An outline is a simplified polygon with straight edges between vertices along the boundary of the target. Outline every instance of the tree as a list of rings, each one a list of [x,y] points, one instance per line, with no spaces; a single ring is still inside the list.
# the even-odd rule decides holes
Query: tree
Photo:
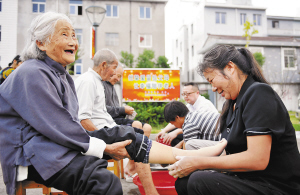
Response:
[[[134,55],[125,51],[126,52],[122,51],[121,52],[122,59],[121,57],[120,62],[124,64],[128,67],[131,68],[133,67],[134,59]]]
[[[170,65],[168,63],[168,59],[164,56],[159,56],[157,60],[156,66],[154,67],[161,68],[170,68]]]
[[[153,62],[154,56],[154,51],[145,49],[142,54],[139,54],[137,62],[138,62],[136,67],[139,68],[154,68],[154,64],[156,63]]]
[[[257,31],[254,27],[253,29],[253,24],[248,21],[248,19],[247,19],[244,24],[244,26],[243,30],[245,33],[245,34],[241,36],[246,37],[246,43],[245,47],[247,48],[249,45],[252,35],[256,34],[258,33],[258,29]],[[251,30],[252,28],[252,32]]]
[[[253,55],[258,64],[262,67],[265,62],[265,58],[262,54],[261,52],[256,52],[254,53],[253,54]]]
[[[67,71],[68,71],[70,75],[74,75],[74,66],[77,60],[85,54],[80,50],[80,49],[78,45],[78,49],[75,55],[75,61],[68,65],[67,66]]]

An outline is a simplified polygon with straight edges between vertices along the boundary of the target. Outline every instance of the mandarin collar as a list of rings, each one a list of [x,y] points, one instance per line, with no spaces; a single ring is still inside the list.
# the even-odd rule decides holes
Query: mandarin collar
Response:
[[[243,96],[247,90],[255,81],[252,76],[248,76],[246,80],[245,81],[242,86],[239,94],[236,100],[236,108],[240,106],[239,105],[243,97]]]
[[[65,68],[59,63],[55,61],[48,56],[46,56],[46,58],[44,60],[46,63],[48,65],[57,72],[61,74],[66,74],[67,72]]]
[[[114,86],[108,81],[104,81],[111,86]]]
[[[91,72],[98,78],[102,81],[102,79],[100,75],[95,71],[91,68],[89,66],[88,71]]]

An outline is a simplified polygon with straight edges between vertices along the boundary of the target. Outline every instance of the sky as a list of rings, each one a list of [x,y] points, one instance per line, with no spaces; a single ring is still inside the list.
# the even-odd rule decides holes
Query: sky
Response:
[[[300,0],[252,0],[252,4],[256,6],[260,6],[265,7],[267,8],[266,13],[267,11],[267,15],[287,16],[294,17],[300,17]]]
[[[179,13],[171,13],[171,8],[176,7],[176,2],[183,1],[199,1],[203,3],[205,1],[203,0],[169,0],[169,1],[166,7],[166,13],[170,13],[170,15],[166,14],[166,21],[165,25],[166,27],[165,31],[166,35],[165,40],[165,55],[169,60],[170,63],[172,60],[172,44],[173,36],[177,34],[173,32],[176,32],[178,28],[183,22],[184,21],[178,21],[179,15],[184,13],[185,17],[191,17],[193,16],[189,15],[189,10],[185,10],[184,7],[180,8],[181,11]],[[300,0],[252,0],[252,5],[255,6],[268,8],[266,10],[266,14],[268,15],[277,16],[300,17]],[[227,0],[208,0],[211,1],[219,1],[223,2]],[[178,12],[178,8],[174,9]]]

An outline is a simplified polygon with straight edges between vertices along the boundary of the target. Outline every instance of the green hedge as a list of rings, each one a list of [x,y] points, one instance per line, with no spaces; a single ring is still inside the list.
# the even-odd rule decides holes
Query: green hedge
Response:
[[[126,105],[128,105],[134,108],[137,113],[138,113],[134,120],[136,120],[150,124],[151,126],[166,125],[167,125],[167,123],[164,119],[164,115],[163,114],[164,108],[167,103],[168,102],[130,102]]]
[[[296,131],[300,131],[300,124],[293,124],[293,128],[294,127]]]

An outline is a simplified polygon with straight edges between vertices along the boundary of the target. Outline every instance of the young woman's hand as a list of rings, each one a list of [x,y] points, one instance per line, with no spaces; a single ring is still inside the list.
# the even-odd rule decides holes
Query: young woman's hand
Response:
[[[196,166],[193,164],[197,161],[194,156],[176,156],[176,158],[178,161],[174,163],[175,164],[169,166],[168,171],[169,169],[169,174],[175,178],[181,178],[189,175],[193,172],[197,170]]]

